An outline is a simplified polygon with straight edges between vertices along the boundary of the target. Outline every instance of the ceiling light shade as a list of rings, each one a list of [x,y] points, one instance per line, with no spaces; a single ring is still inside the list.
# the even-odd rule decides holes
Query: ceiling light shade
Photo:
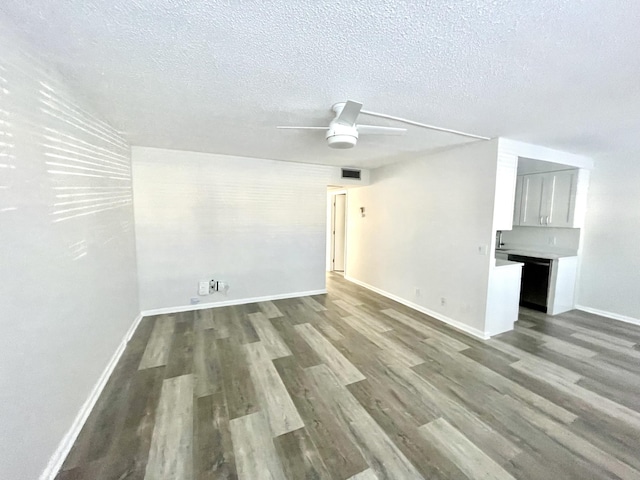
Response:
[[[327,130],[326,139],[329,147],[337,149],[345,149],[352,148],[356,145],[358,138],[358,132],[355,127],[343,125],[336,122],[332,122]]]
[[[356,145],[357,141],[357,137],[352,136],[348,135],[335,135],[327,138],[327,142],[329,147],[337,149],[345,149],[352,148]]]

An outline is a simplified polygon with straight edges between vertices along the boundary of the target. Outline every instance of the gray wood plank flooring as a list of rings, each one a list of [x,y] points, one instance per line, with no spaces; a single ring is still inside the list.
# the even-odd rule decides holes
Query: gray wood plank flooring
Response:
[[[164,380],[159,400],[158,412],[156,418],[144,480],[150,480],[162,478],[193,478],[193,470],[192,452],[193,444],[193,374],[169,378]]]
[[[508,473],[498,464],[489,457],[463,434],[452,426],[444,418],[440,418],[420,427],[421,432],[426,439],[435,445],[456,463],[467,476],[471,478],[475,477],[490,480],[513,480],[513,477]]]
[[[346,281],[338,275],[328,276],[328,294],[144,318],[132,338],[56,478],[60,480],[189,479],[324,479],[562,479],[567,478],[640,480],[640,327],[576,311],[553,317],[523,308],[515,330],[486,341],[472,338],[429,317]]]

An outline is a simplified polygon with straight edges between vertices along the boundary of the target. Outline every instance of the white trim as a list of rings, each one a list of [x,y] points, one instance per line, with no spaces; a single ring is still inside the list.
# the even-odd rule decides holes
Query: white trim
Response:
[[[292,298],[324,294],[328,293],[326,289],[299,292],[259,297],[238,299],[211,303],[204,303],[200,304],[169,307],[147,310],[143,310],[140,315],[144,316],[177,313],[205,309],[245,304],[268,301],[275,300]]]
[[[41,480],[53,480],[58,473],[78,436],[88,417],[95,405],[127,345],[134,333],[143,317],[140,313],[135,319],[115,352],[109,361],[89,395],[76,416],[71,426],[59,444],[39,478]]]
[[[611,312],[580,305],[576,305],[575,308],[582,311],[598,315],[631,324],[640,325],[640,319]]]
[[[349,218],[349,214],[350,206],[349,208],[350,197],[349,192],[345,190],[345,200],[344,223],[344,245],[343,250],[344,254],[343,265],[343,276],[347,276],[348,254],[348,242]]]
[[[327,231],[327,272],[337,272],[340,274],[346,275],[347,261],[347,244],[348,228],[349,196],[348,189],[344,188],[333,190],[328,190],[328,200]],[[335,254],[334,247],[334,237],[333,233],[335,225],[335,207],[333,203],[336,195],[345,195],[344,222],[344,263],[344,270],[342,271],[334,270],[333,258]]]
[[[327,273],[332,271],[332,248],[333,244],[332,239],[332,223],[333,205],[331,192],[327,190],[327,201],[326,208],[327,206],[326,217],[326,249],[326,263],[325,267]]]
[[[582,155],[575,154],[550,148],[510,139],[503,137],[499,137],[499,151],[504,151],[505,153],[514,154],[520,157],[528,158],[563,164],[579,168],[584,168],[590,170],[594,169],[594,162],[592,158]]]
[[[463,332],[484,340],[490,339],[490,335],[486,332],[482,331],[446,316],[409,301],[390,293],[351,277],[345,276],[345,279],[395,301],[443,322]]]

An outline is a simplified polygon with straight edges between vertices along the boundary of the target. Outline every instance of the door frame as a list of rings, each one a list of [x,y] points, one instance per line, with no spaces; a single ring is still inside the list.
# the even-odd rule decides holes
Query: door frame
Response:
[[[326,264],[326,269],[329,273],[334,271],[333,264],[333,241],[334,203],[336,195],[345,194],[345,212],[344,259],[344,271],[342,271],[343,275],[347,276],[347,262],[348,251],[347,247],[348,243],[348,223],[349,201],[348,189],[337,189],[327,191],[327,241]]]

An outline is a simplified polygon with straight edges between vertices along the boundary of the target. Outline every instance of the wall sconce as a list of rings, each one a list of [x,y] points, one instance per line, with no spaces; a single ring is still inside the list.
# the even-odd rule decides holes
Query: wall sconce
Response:
[[[365,217],[365,207],[360,207],[361,217]]]

